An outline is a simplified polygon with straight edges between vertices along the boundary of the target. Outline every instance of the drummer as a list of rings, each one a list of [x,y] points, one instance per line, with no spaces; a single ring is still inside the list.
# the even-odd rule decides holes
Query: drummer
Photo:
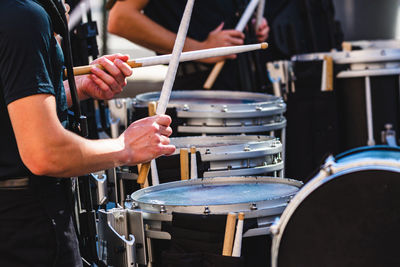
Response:
[[[2,132],[0,156],[0,266],[82,266],[68,201],[69,181],[66,177],[77,176],[122,165],[134,165],[162,155],[174,153],[175,147],[169,144],[170,127],[171,117],[160,115],[140,120],[131,124],[122,135],[115,139],[89,140],[81,137],[67,130],[67,109],[71,104],[71,97],[68,83],[62,82],[63,54],[52,32],[58,32],[63,22],[59,19],[60,13],[51,19],[43,7],[57,13],[51,0],[2,0],[0,4],[0,110],[2,126]],[[93,67],[92,74],[75,79],[80,100],[92,97],[98,99],[109,99],[121,91],[126,84],[125,78],[132,73],[126,62],[129,57],[121,55],[103,56],[93,62],[102,65],[107,72]]]
[[[161,54],[171,53],[182,16],[186,1],[131,0],[117,2],[109,13],[108,30],[112,33],[118,35]],[[247,6],[238,4],[246,1],[222,0],[218,1],[210,0],[202,0],[195,2],[185,45],[184,51],[204,49],[225,46],[241,45],[246,42],[254,43],[266,41],[270,29],[264,17],[258,28],[247,28],[245,34],[234,29],[239,17],[239,12]],[[244,55],[233,55],[229,56],[204,59],[199,62],[186,62],[179,65],[174,85],[175,90],[201,89],[215,63],[222,60],[229,59],[225,64],[219,76],[214,83],[213,89],[250,91],[259,89],[262,82],[255,78],[255,74],[251,72],[250,64],[254,64],[251,58]]]

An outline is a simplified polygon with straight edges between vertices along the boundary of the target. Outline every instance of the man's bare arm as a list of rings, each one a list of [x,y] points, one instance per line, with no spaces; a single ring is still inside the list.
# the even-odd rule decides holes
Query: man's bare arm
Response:
[[[22,98],[13,102],[8,105],[8,110],[17,142],[19,152],[24,163],[31,172],[37,175],[43,175],[61,177],[77,176],[122,165],[134,165],[144,162],[161,155],[173,153],[175,147],[169,144],[169,135],[173,132],[169,126],[171,119],[167,116],[156,116],[143,119],[132,123],[120,137],[115,139],[95,140],[89,140],[81,137],[63,128],[56,114],[56,105],[54,96],[46,94],[40,94]]]
[[[109,16],[108,27],[109,32],[125,38],[135,43],[157,52],[165,54],[172,51],[174,43],[177,34],[170,31],[155,22],[145,15],[142,11],[148,3],[149,0],[126,0],[124,1],[118,1],[110,12]],[[244,34],[235,30],[223,30],[223,22],[215,30],[211,32],[206,40],[202,41],[198,41],[187,37],[183,50],[188,51],[233,45],[239,45],[243,44]],[[211,63],[228,58],[234,58],[234,56],[220,57],[201,61]]]

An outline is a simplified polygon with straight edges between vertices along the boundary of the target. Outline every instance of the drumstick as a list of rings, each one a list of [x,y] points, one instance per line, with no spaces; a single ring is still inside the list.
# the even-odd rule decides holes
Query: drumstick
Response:
[[[261,49],[265,49],[269,46],[266,42],[262,42],[264,43],[235,46],[231,46],[198,50],[196,51],[183,52],[180,57],[179,62],[184,62],[213,57],[248,52]],[[126,62],[131,68],[135,68],[151,66],[159,65],[164,64],[169,64],[171,60],[171,54],[166,55],[147,57],[129,60]],[[97,64],[99,65],[88,65],[84,66],[74,67],[73,71],[75,76],[90,74],[92,68],[96,67],[104,70],[104,66]],[[64,74],[67,76],[67,72],[65,70]]]
[[[244,213],[242,212],[241,211],[238,215],[238,222],[237,224],[235,237],[232,255],[234,257],[240,257],[241,255],[242,237],[243,228],[244,218]]]
[[[188,161],[188,149],[184,148],[181,148],[180,151],[180,164],[181,176],[181,180],[188,180],[189,178]]]
[[[231,256],[232,254],[232,248],[234,235],[235,231],[236,219],[236,214],[237,213],[229,212],[227,216],[226,226],[224,240],[223,246],[223,250],[222,255],[225,256]]]
[[[178,31],[173,50],[170,63],[167,72],[160,95],[158,105],[156,110],[156,114],[160,115],[165,113],[167,105],[169,101],[170,96],[180,58],[184,44],[187,32],[194,3],[194,0],[188,0],[184,12]],[[140,185],[143,183],[148,173],[150,163],[144,163],[141,170],[148,172],[146,175],[140,173],[137,181]],[[142,178],[139,181],[139,177]]]
[[[139,173],[137,181],[137,183],[141,184],[141,187],[148,187],[143,184],[148,183],[148,175],[150,167],[150,164],[141,164],[140,168],[139,169]],[[152,101],[148,103],[148,115],[150,116],[154,116],[156,113],[156,102]],[[152,172],[152,180],[154,186],[155,178],[153,178],[153,170]],[[151,164],[155,166],[151,166],[155,168],[156,168],[155,163],[155,162],[153,159],[152,162],[154,161],[154,163]],[[157,176],[156,183],[158,179],[158,173]]]
[[[258,7],[257,6],[256,23],[256,29],[257,31],[262,21],[264,14],[265,4],[265,0],[259,0]]]
[[[247,24],[255,9],[260,0],[251,0],[251,1],[246,8],[241,18],[235,28],[235,30],[242,32]],[[225,61],[221,61],[217,63],[216,63],[209,75],[202,88],[209,89],[212,87],[222,68],[225,63]]]
[[[196,179],[198,178],[197,173],[197,165],[196,152],[196,148],[197,147],[193,146],[190,148],[191,156],[191,169],[190,178],[192,179]]]

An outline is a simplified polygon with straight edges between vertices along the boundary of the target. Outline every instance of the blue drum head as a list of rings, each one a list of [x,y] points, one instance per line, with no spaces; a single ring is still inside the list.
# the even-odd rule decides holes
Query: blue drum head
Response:
[[[262,201],[283,198],[294,195],[298,190],[298,186],[280,183],[274,183],[258,183],[218,184],[189,184],[185,186],[170,187],[162,190],[155,190],[141,195],[135,199],[138,202],[161,205],[184,206],[196,206],[223,205],[243,203],[254,203]]]

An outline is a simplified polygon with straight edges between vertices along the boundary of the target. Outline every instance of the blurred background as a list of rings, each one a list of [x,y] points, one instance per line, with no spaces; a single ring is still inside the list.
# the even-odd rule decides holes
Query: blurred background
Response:
[[[400,39],[400,0],[333,0],[335,11],[335,18],[340,21],[344,36],[344,41],[374,40],[387,39]],[[93,20],[97,21],[99,33],[98,41],[99,49],[101,54],[121,53],[128,54],[132,58],[146,57],[155,55],[154,52],[137,45],[122,38],[106,32],[107,12],[104,8],[105,1],[99,0],[91,0],[91,9],[93,13]],[[119,97],[131,96],[131,97],[144,92],[151,91],[161,90],[163,78],[165,77],[167,66],[151,66],[153,67],[138,68],[133,70],[133,74],[129,79],[127,88]],[[277,0],[266,2],[266,9],[268,9],[268,4]]]

